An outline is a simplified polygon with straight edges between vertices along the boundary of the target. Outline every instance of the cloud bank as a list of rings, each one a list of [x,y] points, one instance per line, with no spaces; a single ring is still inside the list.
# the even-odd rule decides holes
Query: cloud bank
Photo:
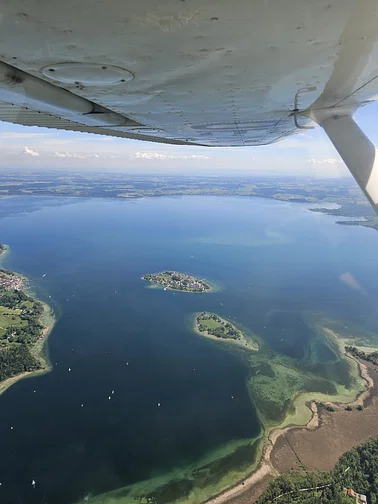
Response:
[[[343,161],[333,158],[319,159],[313,158],[309,158],[311,159],[307,159],[307,163],[318,164],[324,164],[335,165],[343,163],[341,162]]]
[[[25,146],[23,150],[23,153],[28,156],[37,157],[39,157],[40,154],[37,152],[30,149],[26,146]]]
[[[173,155],[165,154],[157,152],[137,152],[130,155],[130,159],[136,159],[159,160],[209,160],[210,158],[209,156],[201,155]]]

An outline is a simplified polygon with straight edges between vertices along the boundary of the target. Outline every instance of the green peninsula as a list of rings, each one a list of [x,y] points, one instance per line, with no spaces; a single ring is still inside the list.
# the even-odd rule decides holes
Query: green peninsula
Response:
[[[211,287],[206,283],[202,280],[196,278],[190,275],[173,271],[168,271],[168,270],[160,273],[152,274],[145,274],[142,279],[156,285],[164,286],[164,290],[169,289],[190,292],[203,292],[210,291]]]
[[[0,394],[17,380],[32,372],[45,372],[48,368],[43,349],[45,340],[50,332],[53,322],[49,316],[47,306],[29,296],[22,290],[25,279],[8,270],[0,269]]]

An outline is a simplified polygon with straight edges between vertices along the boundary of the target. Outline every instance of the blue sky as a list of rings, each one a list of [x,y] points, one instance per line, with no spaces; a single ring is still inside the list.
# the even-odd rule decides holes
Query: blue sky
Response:
[[[120,172],[129,173],[200,174],[207,175],[272,174],[324,177],[345,176],[349,173],[337,153],[321,128],[302,131],[298,134],[271,146],[235,148],[211,148],[179,146],[173,146],[73,132],[69,132],[33,127],[26,127],[0,122],[0,143],[1,147],[0,170],[17,169],[43,169]],[[374,143],[378,145],[378,131],[376,118],[378,114],[378,103],[359,109],[355,117],[360,126]]]

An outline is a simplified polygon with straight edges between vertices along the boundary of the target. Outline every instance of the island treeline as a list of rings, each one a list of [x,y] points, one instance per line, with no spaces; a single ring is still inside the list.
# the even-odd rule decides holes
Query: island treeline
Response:
[[[333,470],[329,472],[309,472],[305,471],[299,472],[292,471],[275,479],[258,499],[257,504],[270,504],[274,502],[281,504],[349,504],[357,502],[356,498],[359,493],[358,502],[366,502],[370,504],[378,504],[378,437],[370,440],[359,446],[354,448],[342,456]]]
[[[41,368],[42,366],[40,361],[32,355],[31,348],[42,335],[44,327],[41,322],[41,317],[43,313],[43,304],[28,296],[23,291],[16,289],[8,289],[0,284],[0,381],[4,380],[15,375],[28,371],[33,371]]]
[[[218,338],[231,339],[239,340],[242,336],[241,332],[237,329],[230,323],[222,320],[220,317],[215,314],[205,312],[201,312],[197,317],[197,327],[200,332],[205,332],[209,334]]]

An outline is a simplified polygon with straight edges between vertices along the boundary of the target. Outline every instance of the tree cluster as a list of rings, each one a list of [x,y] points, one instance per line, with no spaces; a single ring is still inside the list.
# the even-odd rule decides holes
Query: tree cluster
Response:
[[[366,495],[368,504],[378,504],[378,437],[369,440],[363,444],[354,448],[342,456],[333,471],[327,472],[296,472],[292,471],[274,480],[259,498],[256,504],[270,504],[274,502],[281,504],[298,504],[302,503],[311,504],[352,504],[353,500],[345,495],[345,489],[352,489],[357,493]]]
[[[198,316],[198,328],[200,332],[205,332],[219,338],[235,339],[239,339],[241,337],[241,333],[236,329],[228,322],[222,321],[217,315],[209,313],[203,312]],[[202,322],[208,320],[213,320],[219,324],[218,326],[214,328],[210,327]]]
[[[361,359],[371,362],[375,365],[378,365],[378,351],[373,352],[369,353],[366,353],[360,350],[359,350],[354,346],[345,346],[345,351]]]
[[[34,357],[31,354],[28,346],[20,344],[16,344],[9,347],[0,349],[0,381],[4,380],[10,377],[23,372],[36,370],[41,368],[40,362]]]
[[[43,312],[43,305],[39,302],[34,300],[21,291],[8,291],[0,296],[0,305],[10,309],[20,309],[21,313],[17,315],[24,323],[21,325],[14,326],[10,324],[0,338],[0,381],[25,371],[29,371],[41,368],[40,362],[31,354],[30,350],[32,346],[41,336],[43,329],[40,319]],[[11,316],[12,321],[17,317]]]

